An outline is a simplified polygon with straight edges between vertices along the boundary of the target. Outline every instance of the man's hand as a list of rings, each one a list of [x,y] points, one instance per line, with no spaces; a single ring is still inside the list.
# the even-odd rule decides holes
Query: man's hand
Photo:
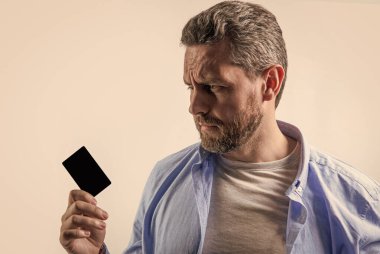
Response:
[[[69,195],[68,207],[61,219],[62,224],[60,231],[60,242],[67,252],[71,254],[98,254],[101,247],[104,241],[106,230],[106,225],[104,221],[108,218],[108,214],[103,210],[96,206],[96,199],[90,194],[81,190],[72,190]]]

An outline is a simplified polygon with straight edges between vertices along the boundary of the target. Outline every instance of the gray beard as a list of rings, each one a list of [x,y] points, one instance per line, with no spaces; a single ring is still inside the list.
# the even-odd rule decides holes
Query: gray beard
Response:
[[[235,150],[248,142],[255,132],[260,125],[262,116],[256,118],[251,118],[251,119],[244,128],[239,128],[235,125],[224,126],[221,135],[218,137],[213,137],[200,132],[201,144],[204,149],[214,153],[218,153],[223,154]]]
[[[204,149],[214,153],[218,153],[223,154],[237,149],[248,142],[254,135],[261,123],[263,115],[258,106],[252,101],[251,105],[246,111],[239,114],[229,123],[221,123],[220,120],[205,116],[203,121],[207,123],[213,124],[217,123],[219,128],[219,136],[212,136],[201,132],[197,123],[196,125],[198,130],[200,134],[201,144]]]

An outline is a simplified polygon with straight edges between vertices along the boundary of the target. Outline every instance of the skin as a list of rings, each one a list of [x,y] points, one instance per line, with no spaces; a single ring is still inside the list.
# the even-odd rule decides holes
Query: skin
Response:
[[[221,130],[215,124],[206,124],[199,120],[200,116],[207,115],[228,124],[235,115],[243,113],[250,107],[250,98],[254,100],[256,107],[261,111],[262,115],[261,123],[244,144],[233,150],[222,154],[228,159],[247,162],[265,162],[278,160],[287,156],[295,147],[296,141],[283,135],[276,122],[275,115],[275,99],[280,89],[284,76],[284,69],[279,65],[274,65],[270,67],[258,76],[249,75],[240,67],[230,62],[228,56],[230,51],[228,41],[225,40],[211,45],[196,45],[187,47],[185,54],[183,82],[190,88],[190,101],[189,112],[193,115],[197,128],[201,134],[216,138],[221,135]]]
[[[68,253],[77,254],[98,254],[104,240],[106,232],[106,225],[104,221],[108,218],[108,214],[96,205],[97,203],[94,197],[90,194],[81,190],[72,190],[69,195],[68,205],[67,209],[61,218],[60,241],[61,244]]]
[[[280,89],[284,76],[284,69],[279,65],[273,65],[260,75],[252,77],[245,72],[242,68],[231,63],[228,59],[229,47],[226,40],[212,45],[199,45],[187,47],[185,55],[184,70],[184,82],[190,89],[190,102],[189,111],[194,117],[198,130],[207,136],[217,138],[221,135],[221,127],[214,123],[207,123],[198,120],[202,116],[207,115],[215,119],[221,124],[228,123],[237,115],[252,109],[258,110],[263,114],[260,124],[244,143],[235,149],[223,154],[227,159],[249,162],[265,162],[278,160],[287,156],[295,147],[296,141],[283,135],[277,125],[275,118],[275,99]],[[83,254],[98,254],[104,240],[106,232],[106,225],[104,221],[108,218],[108,214],[98,206],[94,197],[90,194],[81,190],[72,190],[69,195],[68,207],[61,219],[60,242],[68,253]],[[253,113],[252,117],[257,116]]]

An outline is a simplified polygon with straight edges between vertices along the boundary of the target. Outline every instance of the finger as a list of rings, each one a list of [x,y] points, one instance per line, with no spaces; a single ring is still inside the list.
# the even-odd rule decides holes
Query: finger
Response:
[[[95,229],[102,230],[106,229],[106,224],[104,221],[96,219],[81,215],[73,215],[65,221],[62,225],[62,229],[64,230],[69,229],[74,229],[79,227],[83,229],[91,231]]]
[[[96,205],[97,203],[96,199],[89,193],[85,191],[76,189],[77,190],[71,190],[69,194],[68,207],[74,202],[79,200],[82,201],[90,203]]]
[[[66,245],[72,240],[82,238],[87,238],[91,236],[91,232],[87,230],[79,229],[70,229],[62,231],[60,239],[61,243],[65,246]]]
[[[92,204],[87,203],[83,201],[75,201],[75,202],[71,204],[71,206],[67,209],[65,213],[62,217],[62,222],[66,220],[71,216],[75,214],[80,215],[84,215],[90,217],[99,219],[104,220],[108,218],[108,216],[107,212],[100,208]]]

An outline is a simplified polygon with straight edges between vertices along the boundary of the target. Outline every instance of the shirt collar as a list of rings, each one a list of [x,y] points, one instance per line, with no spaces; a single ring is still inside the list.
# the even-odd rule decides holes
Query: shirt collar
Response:
[[[304,138],[300,130],[295,126],[291,124],[287,123],[283,121],[277,120],[277,123],[279,128],[283,134],[294,139],[298,141],[301,147],[300,150],[301,154],[300,157],[300,161],[297,174],[292,184],[285,193],[288,195],[295,192],[301,197],[306,186],[308,175],[308,164],[310,156],[310,148]],[[199,163],[203,163],[212,153],[206,150],[199,144]]]
[[[291,185],[286,192],[287,195],[295,191],[301,198],[306,185],[308,176],[308,164],[310,156],[310,148],[304,138],[300,130],[295,126],[285,122],[277,120],[277,125],[278,123],[279,128],[283,134],[296,140],[300,143],[301,147],[301,152],[299,165],[297,174],[294,181]]]

